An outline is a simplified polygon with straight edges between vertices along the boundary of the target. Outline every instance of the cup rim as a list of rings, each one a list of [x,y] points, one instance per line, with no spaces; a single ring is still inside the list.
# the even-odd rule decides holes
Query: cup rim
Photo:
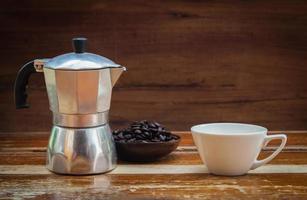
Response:
[[[198,124],[191,127],[191,132],[194,134],[208,135],[221,136],[244,136],[260,134],[266,134],[268,130],[268,129],[262,126],[253,124],[241,123],[223,122],[218,122],[216,123],[210,123]],[[247,127],[248,125],[251,129],[252,127],[258,129],[257,131],[247,131],[240,133],[229,133],[217,132],[207,131],[209,132],[198,130],[201,128],[207,127],[210,126],[214,126],[217,125],[221,126],[226,125],[230,125],[243,126]]]

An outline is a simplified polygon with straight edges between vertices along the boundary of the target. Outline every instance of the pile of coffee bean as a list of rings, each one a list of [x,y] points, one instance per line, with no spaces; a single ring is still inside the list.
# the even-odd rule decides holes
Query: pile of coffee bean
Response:
[[[173,140],[177,140],[180,138],[177,136],[170,133],[172,132],[167,131],[164,126],[156,122],[146,121],[148,120],[144,120],[137,122],[133,122],[129,127],[125,129],[117,130],[113,131],[113,136],[115,141],[118,142],[138,143],[159,142],[165,142]]]

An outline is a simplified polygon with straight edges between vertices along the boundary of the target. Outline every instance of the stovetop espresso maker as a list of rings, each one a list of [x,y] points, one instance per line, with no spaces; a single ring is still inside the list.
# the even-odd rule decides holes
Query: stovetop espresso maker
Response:
[[[116,152],[114,143],[108,121],[108,114],[110,107],[112,88],[122,73],[126,68],[115,63],[107,58],[94,54],[85,52],[85,48],[86,38],[73,38],[73,44],[75,52],[65,54],[49,59],[37,59],[29,62],[22,67],[18,73],[15,85],[15,100],[16,108],[28,108],[26,88],[31,74],[37,72],[43,72],[47,89],[50,108],[53,114],[53,126],[51,133],[47,150],[47,168],[55,173],[66,174],[92,174],[103,173],[112,170],[116,165]]]

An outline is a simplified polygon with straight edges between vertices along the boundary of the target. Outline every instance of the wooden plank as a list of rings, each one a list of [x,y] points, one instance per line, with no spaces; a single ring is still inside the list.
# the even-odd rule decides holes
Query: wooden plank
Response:
[[[36,175],[0,175],[0,197],[7,199],[21,199],[25,198],[46,199],[54,198],[69,199],[152,199],[306,199],[307,195],[307,189],[306,174],[251,174],[246,176],[234,177],[213,176],[206,174],[200,174],[146,175],[115,175],[83,176],[60,176],[52,174],[38,176]]]
[[[134,175],[143,174],[151,174],[149,175],[156,174],[208,174],[209,172],[206,166],[202,164],[198,165],[165,165],[143,164],[119,164],[115,169],[107,174],[136,174]],[[52,174],[44,165],[0,165],[0,175],[41,175]],[[248,174],[273,174],[277,173],[278,174],[282,173],[293,174],[299,174],[297,173],[307,174],[307,165],[265,165],[254,170],[249,171]]]
[[[227,198],[232,199],[307,199],[307,168],[306,131],[286,131],[289,138],[289,146],[269,164],[252,171],[248,175],[236,177],[213,176],[209,174],[205,166],[201,162],[194,146],[189,132],[174,132],[182,136],[182,145],[170,156],[157,162],[146,164],[135,164],[120,162],[117,168],[108,174],[89,176],[59,176],[48,171],[44,164],[46,147],[41,145],[47,142],[49,132],[40,132],[0,133],[0,199],[20,199],[24,198],[47,199],[53,198],[70,199],[162,199],[223,199]],[[263,151],[260,158],[266,157],[275,148],[275,144],[269,148]],[[281,131],[274,131],[269,134],[277,134]]]
[[[307,7],[305,2],[297,0],[277,2],[273,0],[263,1],[237,1],[233,2],[189,1],[104,1],[92,0],[86,3],[81,0],[75,0],[73,6],[70,1],[65,2],[49,0],[45,1],[30,0],[24,3],[14,0],[3,0],[0,7],[1,34],[5,39],[2,44],[7,48],[0,49],[1,66],[0,79],[0,131],[40,131],[50,129],[51,119],[42,74],[33,75],[30,82],[30,101],[33,107],[29,110],[16,111],[14,107],[12,89],[16,74],[21,65],[30,59],[50,57],[71,51],[70,38],[80,34],[89,38],[89,51],[106,56],[128,67],[128,71],[120,80],[114,93],[110,118],[115,128],[126,125],[130,120],[149,119],[158,120],[174,130],[187,130],[191,125],[204,122],[223,121],[236,121],[261,124],[273,129],[307,129],[307,100],[306,67],[307,22],[305,18]]]
[[[157,165],[168,164],[186,165],[191,164],[202,164],[202,162],[197,152],[188,152],[190,153],[182,152],[174,152],[168,156],[158,161],[152,163]],[[274,159],[269,163],[272,164],[307,164],[307,152],[305,151],[293,152],[287,152],[283,151]],[[258,159],[262,159],[268,156],[273,152],[271,151],[262,151],[260,154]],[[119,162],[122,163],[126,163],[124,162]],[[30,163],[29,161],[28,164]]]
[[[0,149],[7,148],[30,147],[31,148],[36,147],[40,148],[42,147],[46,148],[46,147],[48,143],[50,132],[1,132],[0,135]]]
[[[46,151],[40,152],[32,152],[16,151],[14,152],[0,152],[0,165],[44,165],[46,162]],[[203,164],[198,154],[196,151],[188,152],[180,152],[176,151],[171,154],[157,161],[149,163],[151,164],[160,165],[170,165],[168,164],[177,165]],[[307,164],[307,151],[303,151],[285,152],[283,151],[274,159],[269,163],[272,164]],[[258,159],[263,159],[272,153],[272,151],[262,151]],[[130,164],[127,162],[119,160],[118,163],[121,164]],[[129,163],[132,164],[134,163]]]
[[[7,150],[13,151],[17,148],[26,148],[31,151],[40,151],[47,146],[48,141],[50,133],[48,132],[0,132],[0,151],[9,151]],[[299,148],[307,145],[307,131],[273,131],[268,134],[278,134],[283,133],[288,136],[287,145],[289,148],[295,146]],[[185,146],[185,149],[190,146],[194,146],[193,140],[189,131],[173,131],[173,133],[178,135],[181,137],[181,141],[180,146]],[[273,145],[274,146],[278,145],[278,141],[272,141],[269,146]],[[25,150],[27,149],[20,149]]]

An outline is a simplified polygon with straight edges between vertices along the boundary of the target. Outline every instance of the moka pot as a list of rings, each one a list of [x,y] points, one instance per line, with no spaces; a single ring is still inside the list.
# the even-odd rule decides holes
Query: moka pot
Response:
[[[43,72],[48,95],[50,109],[53,114],[53,126],[51,133],[47,150],[47,167],[50,171],[61,174],[73,174],[77,175],[86,174],[95,174],[107,172],[115,168],[116,164],[116,152],[114,143],[108,121],[108,115],[110,107],[112,88],[122,73],[126,68],[115,63],[107,58],[94,54],[85,52],[85,44],[87,40],[84,38],[73,38],[74,52],[65,54],[49,59],[37,59],[29,62],[22,67],[18,73],[15,83],[15,100],[16,108],[28,108],[26,88],[28,84],[28,80],[31,74],[37,72]]]

